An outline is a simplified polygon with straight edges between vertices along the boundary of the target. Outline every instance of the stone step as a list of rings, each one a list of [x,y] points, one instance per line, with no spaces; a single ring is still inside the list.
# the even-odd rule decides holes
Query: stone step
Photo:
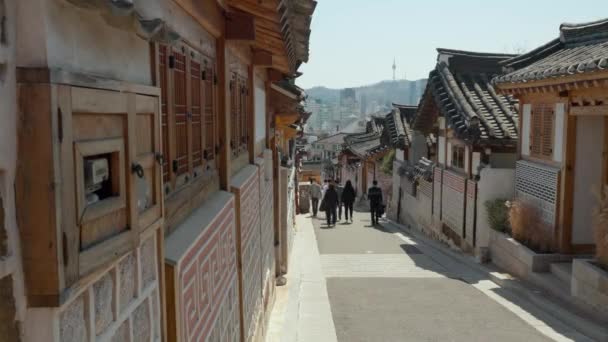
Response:
[[[540,273],[534,272],[529,272],[529,280],[534,284],[552,295],[561,299],[567,301],[571,300],[570,282],[563,281],[562,279],[550,272],[544,272]]]
[[[558,278],[564,282],[568,283],[569,284],[571,283],[572,271],[572,262],[561,262],[559,263],[552,263],[550,266],[550,272]]]

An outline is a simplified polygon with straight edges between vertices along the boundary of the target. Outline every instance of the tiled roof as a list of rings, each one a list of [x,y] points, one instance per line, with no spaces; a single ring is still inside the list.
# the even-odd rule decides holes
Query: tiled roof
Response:
[[[385,124],[384,124],[386,139],[388,144],[395,148],[404,148],[410,145],[413,133],[408,122],[406,114],[398,108],[395,109],[385,116]]]
[[[344,143],[344,139],[347,134],[345,133],[336,133],[336,134],[320,139],[314,142],[316,144],[340,144]]]
[[[423,157],[415,163],[411,164],[403,164],[400,170],[400,174],[407,177],[409,180],[414,181],[421,179],[421,178],[430,182],[433,178],[433,169],[435,165],[432,161],[424,157]]]
[[[344,139],[344,146],[354,154],[360,157],[364,157],[385,151],[389,148],[387,145],[382,142],[382,131],[378,129],[377,125],[375,123],[373,118],[368,124],[368,128],[366,132],[362,133],[347,134]]]
[[[432,115],[436,113],[445,117],[448,124],[461,139],[474,142],[496,143],[515,142],[518,137],[518,115],[515,108],[516,103],[513,97],[497,94],[491,83],[491,78],[500,72],[499,62],[515,56],[513,55],[480,53],[455,50],[438,49],[439,55],[437,65],[430,75],[413,127],[427,134],[431,132],[436,120]]]
[[[508,60],[503,63],[506,74],[495,78],[494,82],[499,84],[506,83],[521,83],[554,78],[566,77],[581,74],[602,71],[608,69],[608,18],[598,21],[580,24],[561,24],[560,29],[560,37],[523,55]]]

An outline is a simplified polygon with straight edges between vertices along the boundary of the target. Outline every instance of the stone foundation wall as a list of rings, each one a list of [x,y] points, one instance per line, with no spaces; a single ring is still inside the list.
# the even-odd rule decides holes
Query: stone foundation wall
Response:
[[[92,275],[83,279],[83,283],[76,293],[72,293],[72,299],[59,308],[43,308],[29,309],[24,328],[26,340],[30,341],[93,342],[98,341],[145,342],[162,340],[161,321],[161,312],[159,279],[158,240],[160,228],[152,229],[144,237],[139,247]]]

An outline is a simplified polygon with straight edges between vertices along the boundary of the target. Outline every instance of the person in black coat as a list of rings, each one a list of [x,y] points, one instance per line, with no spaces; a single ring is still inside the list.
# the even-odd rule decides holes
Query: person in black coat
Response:
[[[370,209],[371,215],[372,225],[378,224],[378,221],[382,214],[381,214],[383,202],[382,190],[376,185],[378,184],[376,180],[373,180],[373,185],[368,191],[368,197],[370,204]]]
[[[353,220],[353,208],[354,202],[356,198],[356,192],[352,185],[351,181],[349,179],[345,185],[343,190],[341,199],[344,206],[345,218],[347,222],[349,218],[349,212],[350,216],[351,223]]]
[[[336,215],[338,203],[338,195],[333,182],[330,182],[329,186],[326,192],[323,200],[325,205],[325,209],[328,227],[330,227],[336,223]]]

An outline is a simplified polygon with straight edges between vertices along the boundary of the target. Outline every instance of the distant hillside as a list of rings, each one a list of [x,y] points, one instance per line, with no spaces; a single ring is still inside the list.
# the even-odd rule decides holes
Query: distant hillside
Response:
[[[423,92],[427,81],[426,79],[412,81],[408,80],[388,81],[383,81],[375,84],[353,88],[357,94],[357,98],[360,102],[363,101],[370,103],[374,101],[378,104],[390,106],[392,102],[403,104],[416,104]],[[306,90],[306,92],[311,99],[317,99],[326,102],[335,102],[339,101],[340,93],[341,89],[334,89],[323,87],[314,87]]]

